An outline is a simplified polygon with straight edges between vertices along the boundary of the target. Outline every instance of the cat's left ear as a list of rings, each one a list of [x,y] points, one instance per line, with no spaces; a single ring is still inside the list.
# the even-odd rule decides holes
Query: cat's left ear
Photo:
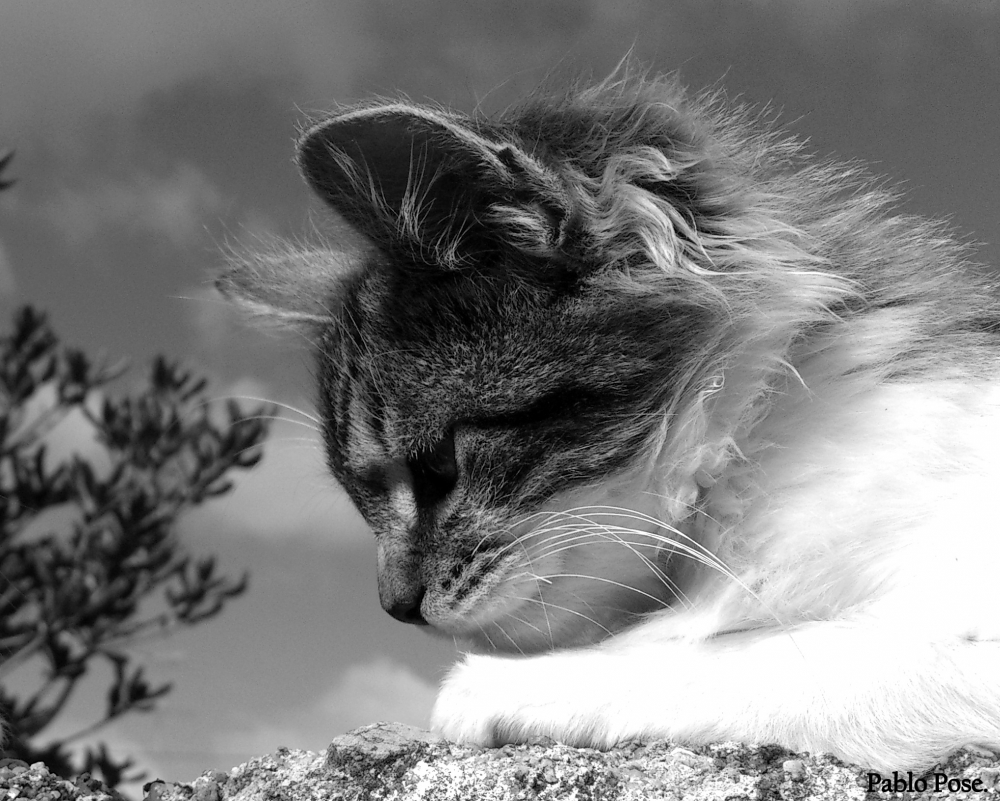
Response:
[[[560,246],[565,235],[569,204],[558,178],[533,157],[512,143],[494,141],[469,119],[446,112],[398,103],[352,110],[330,117],[307,129],[299,142],[298,163],[310,186],[352,226],[386,251],[405,254],[422,262],[454,268],[510,247],[539,256],[552,255]]]

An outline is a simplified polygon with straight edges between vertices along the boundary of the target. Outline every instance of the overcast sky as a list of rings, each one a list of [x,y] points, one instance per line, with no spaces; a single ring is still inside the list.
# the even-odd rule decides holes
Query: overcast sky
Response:
[[[691,87],[722,86],[730,95],[778,109],[782,122],[820,154],[864,159],[907,191],[907,209],[952,220],[965,237],[982,242],[981,258],[1000,264],[1000,3],[816,0],[762,2],[529,0],[295,0],[0,0],[0,147],[16,147],[15,189],[0,196],[0,307],[5,321],[14,305],[28,301],[48,311],[57,330],[73,345],[130,358],[138,370],[157,352],[176,357],[212,376],[214,394],[267,397],[309,411],[312,391],[298,343],[245,331],[211,293],[211,276],[223,244],[263,236],[308,234],[310,215],[320,215],[291,162],[295,125],[308,114],[375,93],[434,99],[461,108],[501,108],[549,75],[606,74],[628,49],[659,71],[677,70]],[[252,570],[251,591],[205,627],[142,649],[151,678],[174,680],[176,688],[155,713],[128,720],[110,734],[156,774],[181,781],[282,745],[318,750],[346,728],[383,717],[425,723],[435,684],[454,657],[454,646],[393,622],[378,606],[370,535],[328,478],[306,418],[292,413],[277,427],[264,464],[232,495],[185,523],[185,537],[196,552],[217,552],[229,571]],[[85,698],[69,713],[82,721],[99,698]]]

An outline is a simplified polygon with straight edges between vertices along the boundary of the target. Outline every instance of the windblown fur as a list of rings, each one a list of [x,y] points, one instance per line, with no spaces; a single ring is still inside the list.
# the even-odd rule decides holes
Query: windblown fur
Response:
[[[993,281],[941,225],[898,213],[892,194],[854,165],[817,161],[750,111],[711,97],[688,98],[673,81],[615,77],[597,86],[531,100],[495,120],[391,101],[345,109],[305,129],[298,160],[310,185],[367,243],[361,247],[281,251],[234,260],[218,286],[251,309],[294,324],[314,341],[329,466],[376,532],[381,601],[392,615],[467,641],[474,650],[444,683],[433,724],[450,737],[492,745],[545,733],[565,742],[602,747],[631,738],[663,737],[691,743],[731,739],[827,752],[877,768],[920,768],[968,742],[1000,748],[1000,549],[994,499],[1000,480],[1000,305]]]

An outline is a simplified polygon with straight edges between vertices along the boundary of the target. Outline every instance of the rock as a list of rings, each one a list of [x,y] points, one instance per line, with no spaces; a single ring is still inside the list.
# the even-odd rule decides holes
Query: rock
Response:
[[[869,773],[825,755],[794,754],[778,747],[749,747],[730,743],[689,749],[660,742],[629,743],[607,752],[567,747],[542,737],[526,745],[487,749],[447,742],[428,732],[396,724],[383,723],[365,727],[335,739],[324,754],[286,749],[249,761],[227,773],[209,772],[189,783],[153,782],[145,787],[143,801],[439,801],[512,801],[570,799],[577,801],[635,801],[653,799],[712,801],[747,799],[811,799],[838,801],[899,797],[904,791],[910,798],[995,798],[1000,792],[1000,759],[977,748],[959,752],[928,775],[926,792],[913,784],[920,776],[879,777],[869,792]],[[60,791],[51,798],[103,801],[113,799],[90,784],[76,784],[52,777],[39,763],[24,771],[21,765],[0,768],[0,789],[18,789],[7,798],[40,798],[47,782]]]

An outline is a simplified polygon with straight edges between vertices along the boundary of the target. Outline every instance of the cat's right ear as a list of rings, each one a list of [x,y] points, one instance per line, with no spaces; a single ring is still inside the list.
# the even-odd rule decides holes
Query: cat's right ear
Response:
[[[349,110],[320,121],[305,131],[299,143],[298,164],[313,190],[359,232],[383,250],[447,269],[474,262],[490,250],[513,248],[539,255],[550,255],[560,246],[569,204],[559,179],[530,155],[508,141],[495,141],[471,119],[445,111],[397,102]]]

